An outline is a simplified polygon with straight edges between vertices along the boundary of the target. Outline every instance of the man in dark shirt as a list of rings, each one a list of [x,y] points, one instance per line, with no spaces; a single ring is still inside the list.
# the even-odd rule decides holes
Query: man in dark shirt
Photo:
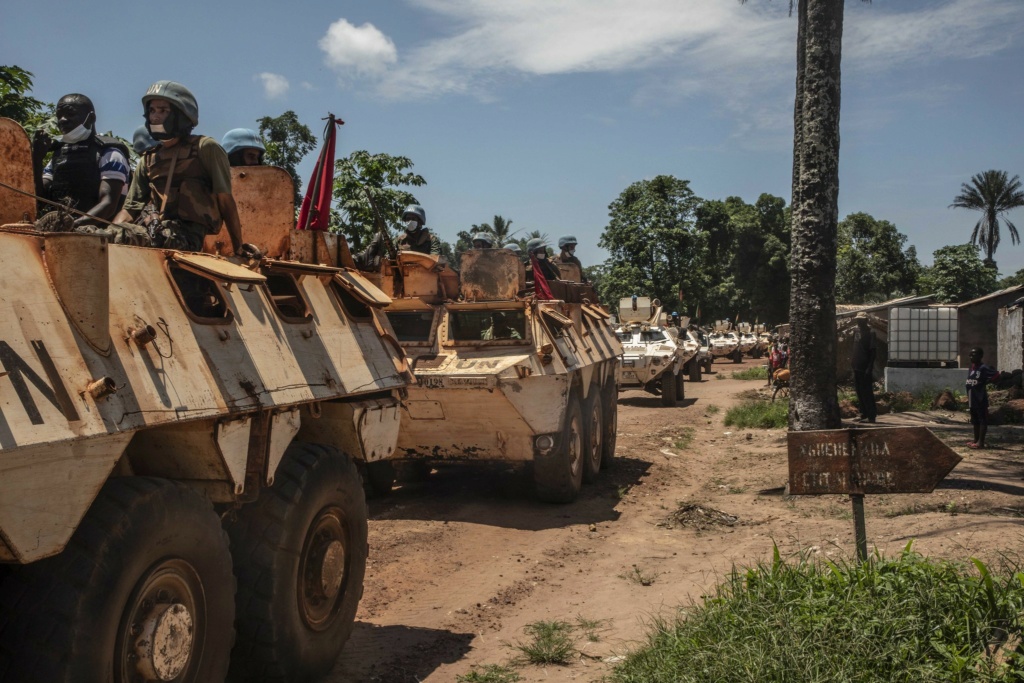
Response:
[[[988,403],[987,384],[998,376],[999,372],[982,363],[983,349],[979,348],[973,348],[970,353],[970,364],[966,386],[969,407],[975,440],[967,444],[971,448],[985,448],[985,440],[987,431]]]
[[[851,361],[856,392],[861,415],[860,422],[875,423],[877,412],[874,400],[873,385],[873,371],[877,348],[875,337],[873,332],[868,325],[868,317],[866,313],[860,312],[855,317],[857,328],[854,333],[853,346]]]

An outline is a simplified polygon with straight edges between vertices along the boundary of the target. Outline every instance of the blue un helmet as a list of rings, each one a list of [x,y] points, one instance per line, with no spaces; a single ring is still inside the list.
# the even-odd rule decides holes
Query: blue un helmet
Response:
[[[425,211],[422,206],[415,204],[411,204],[404,209],[402,216],[402,221],[417,220],[421,227],[426,224],[426,220]]]
[[[559,238],[558,245],[559,249],[564,249],[568,246],[577,246],[577,240],[573,235],[568,235]]]
[[[527,251],[530,255],[538,251],[543,251],[546,249],[546,245],[543,239],[539,238],[532,238],[527,243]]]
[[[148,128],[144,125],[137,127],[134,133],[132,146],[137,155],[141,155],[157,146],[161,143],[153,138],[150,134]]]
[[[221,143],[229,158],[231,166],[261,165],[266,148],[255,129],[236,128],[229,131],[223,138]],[[251,156],[250,151],[256,151],[256,157]]]
[[[492,233],[486,231],[483,231],[472,234],[473,248],[480,248],[482,247],[477,247],[477,242],[481,242],[484,246],[482,248],[493,248],[495,239]]]

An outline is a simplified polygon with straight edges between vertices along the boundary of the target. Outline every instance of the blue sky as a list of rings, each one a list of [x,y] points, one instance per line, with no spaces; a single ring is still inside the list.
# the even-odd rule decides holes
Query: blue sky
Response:
[[[685,178],[700,197],[720,199],[735,194],[752,203],[762,191],[789,199],[796,20],[787,16],[787,0],[655,0],[379,0],[375,2],[177,2],[170,4],[111,1],[101,5],[39,0],[7,4],[0,30],[0,63],[18,65],[35,73],[35,96],[51,102],[68,92],[84,92],[97,104],[99,127],[127,137],[142,122],[140,97],[152,80],[169,79],[185,83],[200,100],[200,133],[219,138],[232,127],[255,127],[255,119],[292,109],[319,135],[327,110],[346,120],[338,142],[339,157],[355,149],[409,156],[429,184],[416,192],[434,229],[445,239],[499,214],[525,230],[577,235],[584,264],[605,260],[596,243],[608,219],[607,207],[629,183],[663,173]],[[992,168],[1024,175],[1024,0],[849,0],[844,41],[840,212],[864,211],[897,224],[926,264],[937,247],[966,241],[977,218],[971,212],[946,208],[970,175]],[[1005,275],[1024,267],[1024,245],[1012,245],[1006,234],[995,257]],[[1009,216],[1024,232],[1024,209]]]

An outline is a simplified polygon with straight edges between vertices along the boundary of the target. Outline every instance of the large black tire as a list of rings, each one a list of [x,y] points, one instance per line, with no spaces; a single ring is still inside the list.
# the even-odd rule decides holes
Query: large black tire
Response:
[[[712,370],[712,366],[714,361],[714,356],[709,356],[705,362],[704,371],[710,374]]]
[[[733,356],[733,362],[736,363],[741,363],[742,361],[742,353],[738,348],[734,351]]]
[[[681,372],[676,375],[676,397],[677,401],[681,401],[685,399],[685,379],[684,374],[685,373]]]
[[[534,462],[534,475],[536,494],[542,501],[554,503],[569,503],[574,501],[578,495],[582,485],[584,465],[584,421],[578,393],[575,389],[570,393],[559,440],[547,455],[536,455]]]
[[[584,455],[583,470],[583,480],[587,483],[593,483],[597,478],[601,470],[603,458],[603,442],[605,435],[604,425],[605,409],[603,399],[603,388],[595,382],[591,387],[583,408],[584,430],[583,451]]]
[[[130,477],[108,480],[63,552],[54,557],[10,570],[0,586],[0,680],[21,683],[126,683],[160,678],[185,683],[205,683],[225,680],[234,636],[235,583],[226,536],[209,500],[186,486],[161,479]],[[138,656],[136,649],[156,642],[149,655]]]
[[[689,381],[694,382],[702,382],[702,368],[699,359],[695,357],[689,361]]]
[[[668,407],[675,406],[677,402],[677,389],[676,376],[670,372],[666,372],[661,379],[661,401],[662,405]]]
[[[356,610],[362,594],[367,554],[367,509],[361,481],[354,463],[337,449],[318,444],[295,442],[289,447],[277,471],[273,487],[264,490],[257,501],[242,508],[228,527],[238,582],[237,619],[238,639],[232,655],[230,681],[286,682],[315,680],[329,672],[353,629]]]
[[[381,461],[367,462],[362,468],[366,478],[366,484],[371,495],[378,497],[383,497],[390,494],[396,481],[397,475],[396,469],[393,463],[387,460],[379,460]]]
[[[601,465],[602,469],[608,468],[614,459],[617,439],[617,409],[618,389],[614,378],[608,378],[602,393],[602,398],[605,413],[603,422],[604,436],[602,440],[602,460]]]

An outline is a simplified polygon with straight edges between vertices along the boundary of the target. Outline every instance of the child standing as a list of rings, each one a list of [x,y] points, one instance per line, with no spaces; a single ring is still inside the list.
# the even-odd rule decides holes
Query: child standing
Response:
[[[987,383],[999,375],[998,371],[982,363],[983,349],[979,348],[973,348],[970,353],[970,366],[966,383],[966,388],[971,419],[974,430],[974,441],[967,444],[971,448],[985,448],[985,441],[987,429],[988,405]]]

